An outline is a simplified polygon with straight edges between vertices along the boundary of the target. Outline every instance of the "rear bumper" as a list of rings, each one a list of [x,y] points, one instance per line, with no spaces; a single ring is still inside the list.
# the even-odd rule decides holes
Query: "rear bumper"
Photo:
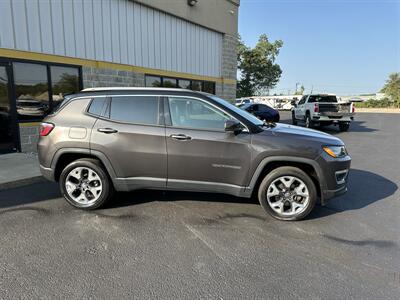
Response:
[[[47,168],[41,165],[38,167],[40,167],[40,171],[43,177],[47,179],[47,180],[54,181],[55,181],[54,174],[54,170],[50,168]]]

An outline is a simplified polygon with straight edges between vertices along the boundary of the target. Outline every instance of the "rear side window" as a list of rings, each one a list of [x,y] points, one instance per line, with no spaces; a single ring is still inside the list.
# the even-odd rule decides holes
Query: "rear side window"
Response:
[[[110,119],[117,121],[140,124],[158,125],[158,110],[158,97],[152,96],[121,96],[119,97],[112,97],[111,102],[110,115]]]
[[[91,115],[92,114],[100,116],[102,115],[106,101],[106,99],[105,97],[101,97],[99,98],[94,98],[91,103],[88,111]]]

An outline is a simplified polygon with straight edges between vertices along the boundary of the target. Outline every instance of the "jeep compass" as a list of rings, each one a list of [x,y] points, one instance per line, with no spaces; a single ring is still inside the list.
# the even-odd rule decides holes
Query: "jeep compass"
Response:
[[[249,113],[213,95],[182,89],[142,88],[90,88],[76,94],[67,96],[55,112],[45,118],[41,126],[38,147],[41,172],[46,178],[58,182],[63,195],[70,204],[80,209],[96,209],[111,199],[114,191],[130,191],[140,189],[158,189],[224,193],[241,197],[257,197],[263,209],[274,217],[281,220],[300,220],[307,216],[319,200],[324,205],[328,199],[346,192],[346,184],[351,160],[342,141],[328,134],[291,125],[263,122]]]

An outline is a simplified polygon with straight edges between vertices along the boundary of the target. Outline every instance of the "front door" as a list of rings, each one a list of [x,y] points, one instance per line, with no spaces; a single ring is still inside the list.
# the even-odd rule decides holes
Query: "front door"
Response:
[[[225,120],[231,119],[231,117],[216,107],[200,99],[185,97],[170,97],[166,102],[167,122],[166,133],[168,157],[168,176],[167,187],[188,190],[223,191],[228,188],[232,191],[238,191],[245,185],[249,169],[251,154],[251,135],[246,132],[236,134],[224,131]]]
[[[17,142],[15,120],[15,108],[11,104],[10,98],[9,71],[9,67],[4,64],[0,64],[0,154],[5,153],[12,152],[17,150]]]

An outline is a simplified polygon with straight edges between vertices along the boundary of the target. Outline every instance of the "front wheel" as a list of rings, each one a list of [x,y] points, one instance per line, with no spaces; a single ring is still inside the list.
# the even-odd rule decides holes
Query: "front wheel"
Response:
[[[305,123],[305,127],[308,128],[313,128],[313,123],[311,119],[309,114],[306,115]]]
[[[271,172],[264,178],[259,187],[258,196],[260,203],[264,210],[278,220],[291,221],[300,220],[304,218],[311,212],[315,205],[317,200],[317,192],[313,181],[305,172],[298,168],[294,167],[279,167]]]
[[[348,131],[350,124],[348,123],[339,123],[339,129],[341,132],[345,132]]]
[[[297,125],[297,121],[295,117],[295,113],[296,112],[292,111],[292,123],[293,125]]]
[[[80,159],[71,163],[62,171],[59,182],[61,191],[65,199],[73,206],[81,209],[90,210],[98,208],[106,203],[111,197],[113,193],[113,187],[106,172],[98,161],[94,159]]]

